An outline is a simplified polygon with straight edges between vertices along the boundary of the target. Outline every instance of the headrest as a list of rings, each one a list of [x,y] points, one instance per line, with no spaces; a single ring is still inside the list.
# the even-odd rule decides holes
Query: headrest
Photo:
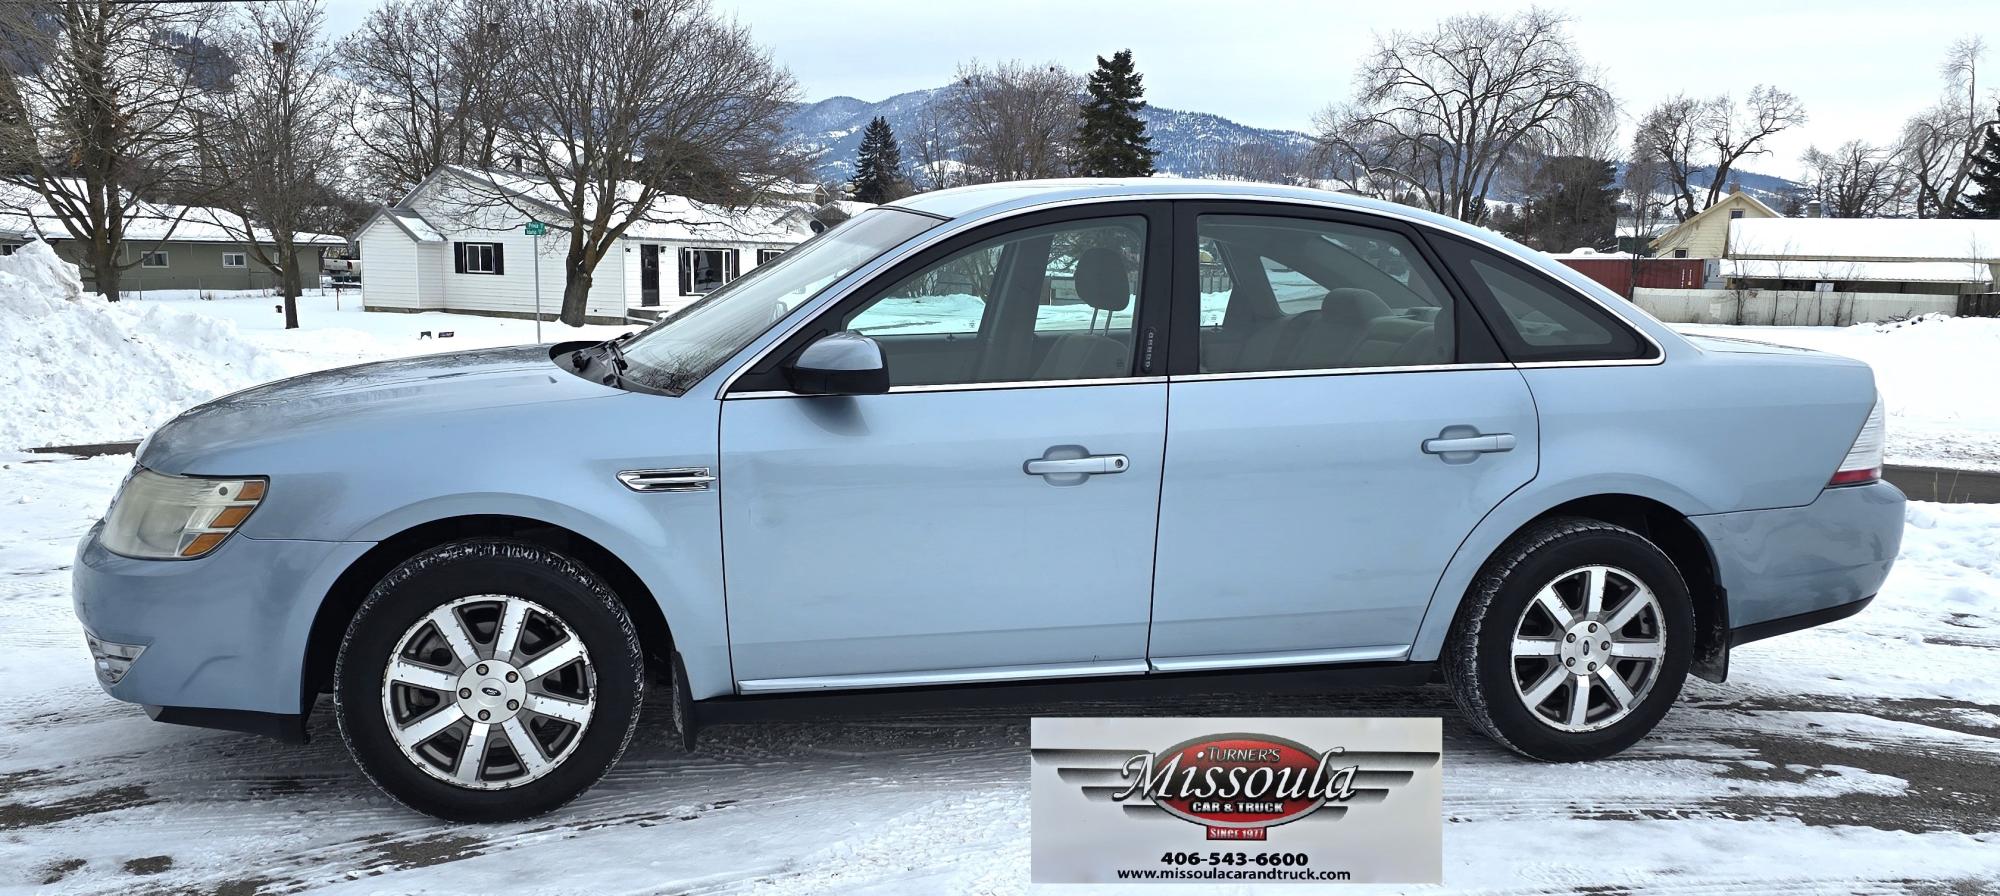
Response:
[[[1321,320],[1345,326],[1362,324],[1392,314],[1392,309],[1375,293],[1366,289],[1348,287],[1333,289],[1323,298],[1321,308]]]
[[[1124,310],[1130,303],[1131,295],[1127,267],[1122,253],[1109,247],[1097,246],[1084,251],[1079,258],[1075,267],[1074,286],[1079,297],[1098,311],[1116,312]]]

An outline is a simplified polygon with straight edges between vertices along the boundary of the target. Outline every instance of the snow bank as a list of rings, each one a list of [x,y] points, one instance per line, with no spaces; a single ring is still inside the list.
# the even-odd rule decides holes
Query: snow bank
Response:
[[[35,242],[0,260],[0,386],[0,449],[139,438],[183,409],[224,393],[288,374],[265,350],[243,339],[232,323],[171,308],[123,306],[83,292],[76,267],[61,260],[46,243]]]

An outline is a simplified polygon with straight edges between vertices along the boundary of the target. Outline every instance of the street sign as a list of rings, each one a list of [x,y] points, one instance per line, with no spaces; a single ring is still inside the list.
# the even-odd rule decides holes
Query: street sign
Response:
[[[546,231],[546,227],[545,223],[531,220],[525,224],[524,229],[525,235],[532,236],[542,236]]]

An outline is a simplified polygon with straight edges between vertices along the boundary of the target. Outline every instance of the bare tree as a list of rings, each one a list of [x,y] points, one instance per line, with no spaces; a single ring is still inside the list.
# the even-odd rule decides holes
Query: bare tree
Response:
[[[0,56],[14,59],[14,65],[0,67],[0,178],[37,192],[63,230],[82,247],[83,265],[101,294],[116,302],[123,272],[139,263],[144,252],[127,252],[128,227],[144,214],[142,198],[183,190],[176,182],[188,160],[188,106],[214,70],[202,52],[212,13],[203,5],[115,2],[111,0],[14,0],[0,5]],[[164,239],[180,221],[178,217],[165,221]]]
[[[961,66],[946,106],[952,126],[962,145],[963,177],[973,182],[994,182],[1063,176],[1070,171],[1069,138],[1076,129],[1084,83],[1080,76],[1054,64],[1033,65],[1010,59],[987,68],[976,60]]]
[[[493,167],[498,132],[495,117],[485,114],[509,88],[501,18],[507,6],[473,0],[394,0],[372,11],[357,30],[338,43],[342,74],[352,85],[349,122],[354,136],[372,159],[367,172],[369,193],[385,201],[393,201],[446,163],[482,168]]]
[[[1810,147],[1802,158],[1808,170],[1808,187],[1821,202],[1827,216],[1846,218],[1877,217],[1896,213],[1909,196],[1910,182],[1907,171],[1895,162],[1892,151],[1861,140],[1850,140],[1829,153]]]
[[[1760,85],[1753,87],[1742,104],[1738,105],[1725,94],[1707,102],[1704,139],[1713,154],[1713,171],[1703,209],[1712,206],[1724,195],[1731,171],[1743,157],[1768,153],[1768,138],[1807,121],[1806,112],[1797,97],[1774,86]]]
[[[1796,97],[1775,87],[1761,85],[1753,87],[1741,105],[1726,95],[1703,99],[1677,95],[1658,103],[1641,118],[1635,132],[1635,149],[1657,157],[1674,192],[1673,213],[1682,222],[1713,205],[1726,194],[1731,173],[1742,158],[1768,153],[1769,138],[1806,121],[1806,113]],[[1697,195],[1695,180],[1706,175],[1707,187]]]
[[[1582,129],[1597,128],[1614,104],[1595,71],[1584,63],[1566,31],[1567,18],[1539,8],[1502,18],[1481,14],[1452,17],[1424,34],[1397,33],[1378,38],[1376,48],[1357,73],[1357,98],[1350,105],[1329,107],[1317,118],[1318,139],[1336,165],[1364,170],[1369,192],[1415,191],[1430,209],[1471,222],[1484,217],[1486,199],[1502,167],[1523,157],[1554,151]]]
[[[551,206],[562,216],[548,225],[566,234],[562,322],[582,325],[595,269],[632,225],[670,221],[662,197],[677,196],[734,207],[751,205],[803,173],[802,157],[784,141],[783,120],[797,98],[796,83],[752,38],[747,29],[714,13],[706,0],[664,0],[637,7],[618,0],[516,0],[501,35],[510,70],[520,73],[494,105],[498,160],[522,174],[469,179],[480,207],[510,209],[520,218],[546,216]]]
[[[1310,185],[1316,178],[1311,154],[1307,147],[1270,141],[1251,141],[1247,142],[1218,144],[1207,148],[1198,156],[1196,177],[1295,185]]]
[[[1912,117],[1904,126],[1898,150],[1899,161],[1913,180],[1915,212],[1919,217],[1951,216],[1962,196],[1985,130],[2000,124],[2000,97],[1989,96],[1985,103],[1979,97],[1978,68],[1987,47],[1982,39],[1975,37],[1955,41],[1940,69],[1945,81],[1945,93],[1938,103]]]
[[[1623,180],[1625,200],[1633,225],[1635,237],[1646,238],[1662,223],[1674,200],[1662,200],[1661,194],[1669,185],[1668,169],[1662,158],[1635,140],[1634,152],[1627,164]]]
[[[1676,95],[1656,105],[1640,119],[1634,134],[1634,156],[1657,160],[1661,177],[1672,192],[1671,210],[1677,221],[1685,221],[1703,209],[1694,193],[1693,180],[1703,163],[1699,160],[1704,117],[1704,101],[1682,95]]]
[[[339,175],[345,159],[339,129],[329,126],[340,119],[344,106],[337,91],[334,55],[323,33],[326,14],[319,0],[241,6],[232,16],[222,40],[236,67],[229,84],[198,99],[194,105],[200,161],[210,203],[229,213],[214,221],[244,246],[249,257],[278,276],[287,329],[298,327],[297,299],[309,274],[318,277],[319,255],[298,245],[301,233],[329,229],[342,212],[327,201],[331,183]]]
[[[919,190],[935,190],[957,185],[963,165],[955,155],[960,142],[953,123],[951,111],[942,100],[925,103],[915,114],[913,129],[905,135],[904,144],[913,167],[912,185]]]

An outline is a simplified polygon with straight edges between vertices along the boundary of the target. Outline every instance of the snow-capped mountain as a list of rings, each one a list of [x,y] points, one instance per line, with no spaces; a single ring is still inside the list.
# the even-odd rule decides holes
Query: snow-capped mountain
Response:
[[[821,152],[814,171],[822,181],[851,177],[864,126],[875,116],[885,117],[903,145],[905,163],[913,162],[909,136],[918,132],[918,123],[925,109],[946,95],[950,86],[903,93],[875,103],[843,95],[799,106],[787,122],[792,142]],[[1258,128],[1243,125],[1218,115],[1149,106],[1141,113],[1156,152],[1156,167],[1163,172],[1194,175],[1201,171],[1203,155],[1215,147],[1260,143],[1301,147],[1311,143],[1307,135],[1296,131]]]

